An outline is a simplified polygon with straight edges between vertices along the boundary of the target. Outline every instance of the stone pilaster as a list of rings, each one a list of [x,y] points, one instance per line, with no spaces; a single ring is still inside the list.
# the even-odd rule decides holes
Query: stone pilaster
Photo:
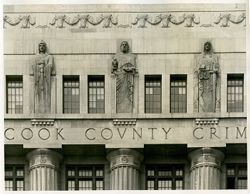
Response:
[[[221,162],[222,162],[224,158],[224,153],[216,149],[210,148],[200,148],[189,153],[189,157],[191,161],[191,169],[190,177],[191,179],[190,184],[190,188],[193,189],[220,189],[221,166]]]
[[[111,176],[111,188],[109,189],[116,190],[138,190],[139,188],[139,174],[140,164],[143,158],[143,156],[138,152],[134,150],[130,149],[118,149],[109,153],[107,157],[110,162]]]
[[[51,190],[57,190],[58,188],[58,170],[59,164],[61,157],[57,152],[47,149],[36,149],[27,154],[27,157],[29,161],[30,185],[30,190],[36,190],[40,191]]]

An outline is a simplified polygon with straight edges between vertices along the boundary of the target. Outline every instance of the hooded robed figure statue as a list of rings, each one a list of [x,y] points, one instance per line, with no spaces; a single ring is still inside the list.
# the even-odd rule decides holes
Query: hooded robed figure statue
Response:
[[[216,56],[213,52],[213,50],[211,42],[205,42],[204,45],[203,49],[202,54],[198,56],[197,61],[197,63],[195,69],[195,75],[197,82],[195,89],[198,94],[197,95],[196,102],[198,106],[198,112],[218,112],[220,108],[220,79],[219,75],[220,72],[218,56]]]
[[[137,72],[136,71],[136,56],[130,52],[130,50],[129,45],[127,41],[123,41],[120,45],[120,52],[114,55],[112,62],[112,73],[115,75],[116,79],[116,112],[119,113],[132,113],[133,111],[134,99],[134,76]]]
[[[48,51],[46,43],[43,40],[39,43],[38,48],[38,53],[35,57],[35,59],[32,65],[32,70],[31,75],[35,76],[34,77],[34,112],[37,113],[50,113],[51,111],[51,76],[55,75],[55,70],[53,56],[48,53]]]

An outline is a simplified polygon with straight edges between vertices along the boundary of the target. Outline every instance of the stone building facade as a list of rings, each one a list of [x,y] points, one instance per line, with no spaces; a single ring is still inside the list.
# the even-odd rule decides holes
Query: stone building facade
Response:
[[[247,189],[247,128],[246,119],[247,115],[246,104],[246,9],[244,4],[172,5],[157,5],[8,5],[4,6],[4,46],[5,106],[4,130],[5,142],[5,190],[106,190],[209,189]]]

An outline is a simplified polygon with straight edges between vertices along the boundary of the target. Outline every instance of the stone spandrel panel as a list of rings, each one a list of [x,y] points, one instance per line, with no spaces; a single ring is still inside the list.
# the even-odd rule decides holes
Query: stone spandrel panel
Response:
[[[148,122],[144,120],[136,120],[136,125],[114,125],[113,120],[107,121],[103,121],[99,120],[98,125],[96,121],[77,121],[78,124],[73,127],[66,121],[55,121],[53,126],[47,126],[33,125],[30,121],[17,122],[19,121],[6,121],[4,130],[5,140],[5,144],[23,144],[23,146],[27,148],[38,147],[61,147],[62,145],[73,144],[104,144],[108,147],[112,148],[123,147],[137,147],[141,148],[146,144],[187,144],[188,147],[222,147],[229,143],[246,143],[247,139],[247,134],[246,119],[232,119],[228,121],[225,119],[215,119],[211,122],[206,120],[199,121],[187,119],[177,122],[169,119],[167,120],[154,120],[154,122]]]

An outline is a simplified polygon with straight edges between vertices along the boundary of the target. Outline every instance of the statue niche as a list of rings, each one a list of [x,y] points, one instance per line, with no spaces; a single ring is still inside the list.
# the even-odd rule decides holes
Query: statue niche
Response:
[[[196,65],[194,73],[194,79],[196,83],[194,85],[194,94],[195,98],[194,107],[196,111],[201,112],[218,112],[220,109],[220,70],[218,56],[217,56],[213,53],[212,44],[209,42],[205,42],[202,54],[197,57]]]
[[[37,113],[50,113],[51,111],[51,76],[55,76],[55,70],[53,56],[48,53],[47,47],[46,43],[42,40],[39,44],[38,46],[38,50],[39,52],[35,57],[34,61],[32,65],[32,70],[31,75],[34,76],[34,112]]]
[[[123,41],[120,45],[120,52],[114,55],[113,59],[112,60],[112,74],[115,75],[116,81],[116,112],[119,113],[132,113],[133,111],[134,97],[134,77],[137,72],[136,69],[136,57],[134,54],[130,53],[129,45],[127,41]]]

